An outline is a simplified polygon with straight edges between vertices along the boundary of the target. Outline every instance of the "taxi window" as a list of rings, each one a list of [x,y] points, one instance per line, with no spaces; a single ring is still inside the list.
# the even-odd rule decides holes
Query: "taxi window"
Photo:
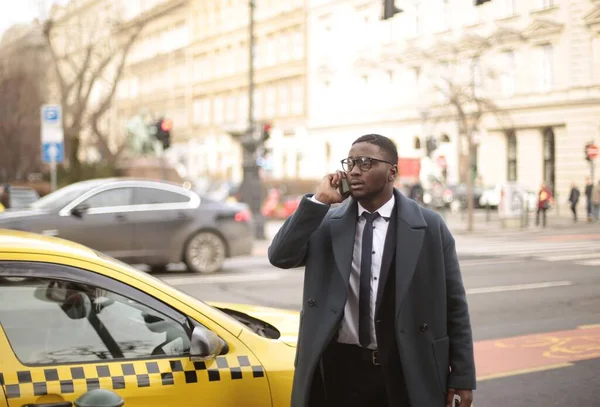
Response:
[[[0,284],[0,322],[17,357],[24,364],[56,364],[116,359],[133,359],[166,356],[180,356],[189,355],[190,343],[186,331],[178,322],[139,303],[114,293],[87,285],[56,280],[41,279],[34,282],[26,281],[20,283]]]

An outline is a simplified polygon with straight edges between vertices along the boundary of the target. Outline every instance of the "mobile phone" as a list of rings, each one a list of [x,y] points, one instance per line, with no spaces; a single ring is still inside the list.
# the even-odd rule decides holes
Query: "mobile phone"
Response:
[[[350,190],[348,182],[346,178],[342,178],[341,184],[340,188],[341,194],[344,198],[347,198],[350,194]]]

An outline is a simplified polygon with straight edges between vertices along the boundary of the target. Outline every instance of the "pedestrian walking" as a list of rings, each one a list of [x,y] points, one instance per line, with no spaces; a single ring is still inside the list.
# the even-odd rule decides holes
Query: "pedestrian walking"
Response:
[[[579,201],[580,196],[580,192],[578,188],[575,183],[572,183],[571,190],[570,192],[568,201],[570,202],[570,207],[573,214],[573,218],[574,222],[577,222],[578,218],[577,217],[577,205]]]
[[[584,193],[585,193],[586,199],[586,210],[588,222],[591,222],[593,218],[592,203],[592,199],[593,183],[590,177],[586,177],[586,185]]]
[[[594,219],[597,221],[600,219],[600,180],[597,185],[593,188],[592,197],[592,210]]]
[[[384,136],[372,134],[359,137],[352,145],[348,157],[341,161],[343,170],[327,175],[313,194],[304,196],[297,210],[281,227],[268,250],[269,261],[275,266],[286,269],[305,266],[304,286],[291,406],[397,407],[420,406],[451,406],[456,395],[460,400],[459,407],[471,407],[476,381],[472,333],[469,312],[453,237],[440,215],[419,205],[394,188],[394,181],[398,174],[398,154],[395,144]]]
[[[552,195],[550,190],[547,186],[545,182],[543,182],[538,193],[538,203],[536,215],[536,226],[539,226],[540,222],[540,213],[542,216],[542,222],[544,229],[547,225],[547,215],[546,213],[550,206],[552,199]]]

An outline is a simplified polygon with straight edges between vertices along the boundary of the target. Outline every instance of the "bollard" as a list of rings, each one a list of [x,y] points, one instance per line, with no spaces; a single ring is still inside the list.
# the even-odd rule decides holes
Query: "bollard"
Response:
[[[104,389],[95,389],[89,391],[85,393],[77,399],[74,403],[76,407],[122,407],[125,403],[123,399],[115,393],[111,391]]]

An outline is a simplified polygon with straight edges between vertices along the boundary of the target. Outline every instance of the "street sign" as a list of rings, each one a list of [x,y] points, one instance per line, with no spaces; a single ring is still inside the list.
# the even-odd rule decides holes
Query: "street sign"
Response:
[[[600,150],[598,146],[593,144],[591,144],[587,146],[586,151],[587,155],[590,159],[594,159],[597,158],[600,152]]]
[[[53,192],[56,188],[56,164],[64,162],[64,136],[62,124],[62,109],[61,105],[43,105],[41,108],[41,132],[42,158],[43,162],[50,164],[51,176],[51,188]]]
[[[64,144],[56,142],[49,142],[42,145],[43,161],[47,163],[55,162],[55,163],[64,161]]]

